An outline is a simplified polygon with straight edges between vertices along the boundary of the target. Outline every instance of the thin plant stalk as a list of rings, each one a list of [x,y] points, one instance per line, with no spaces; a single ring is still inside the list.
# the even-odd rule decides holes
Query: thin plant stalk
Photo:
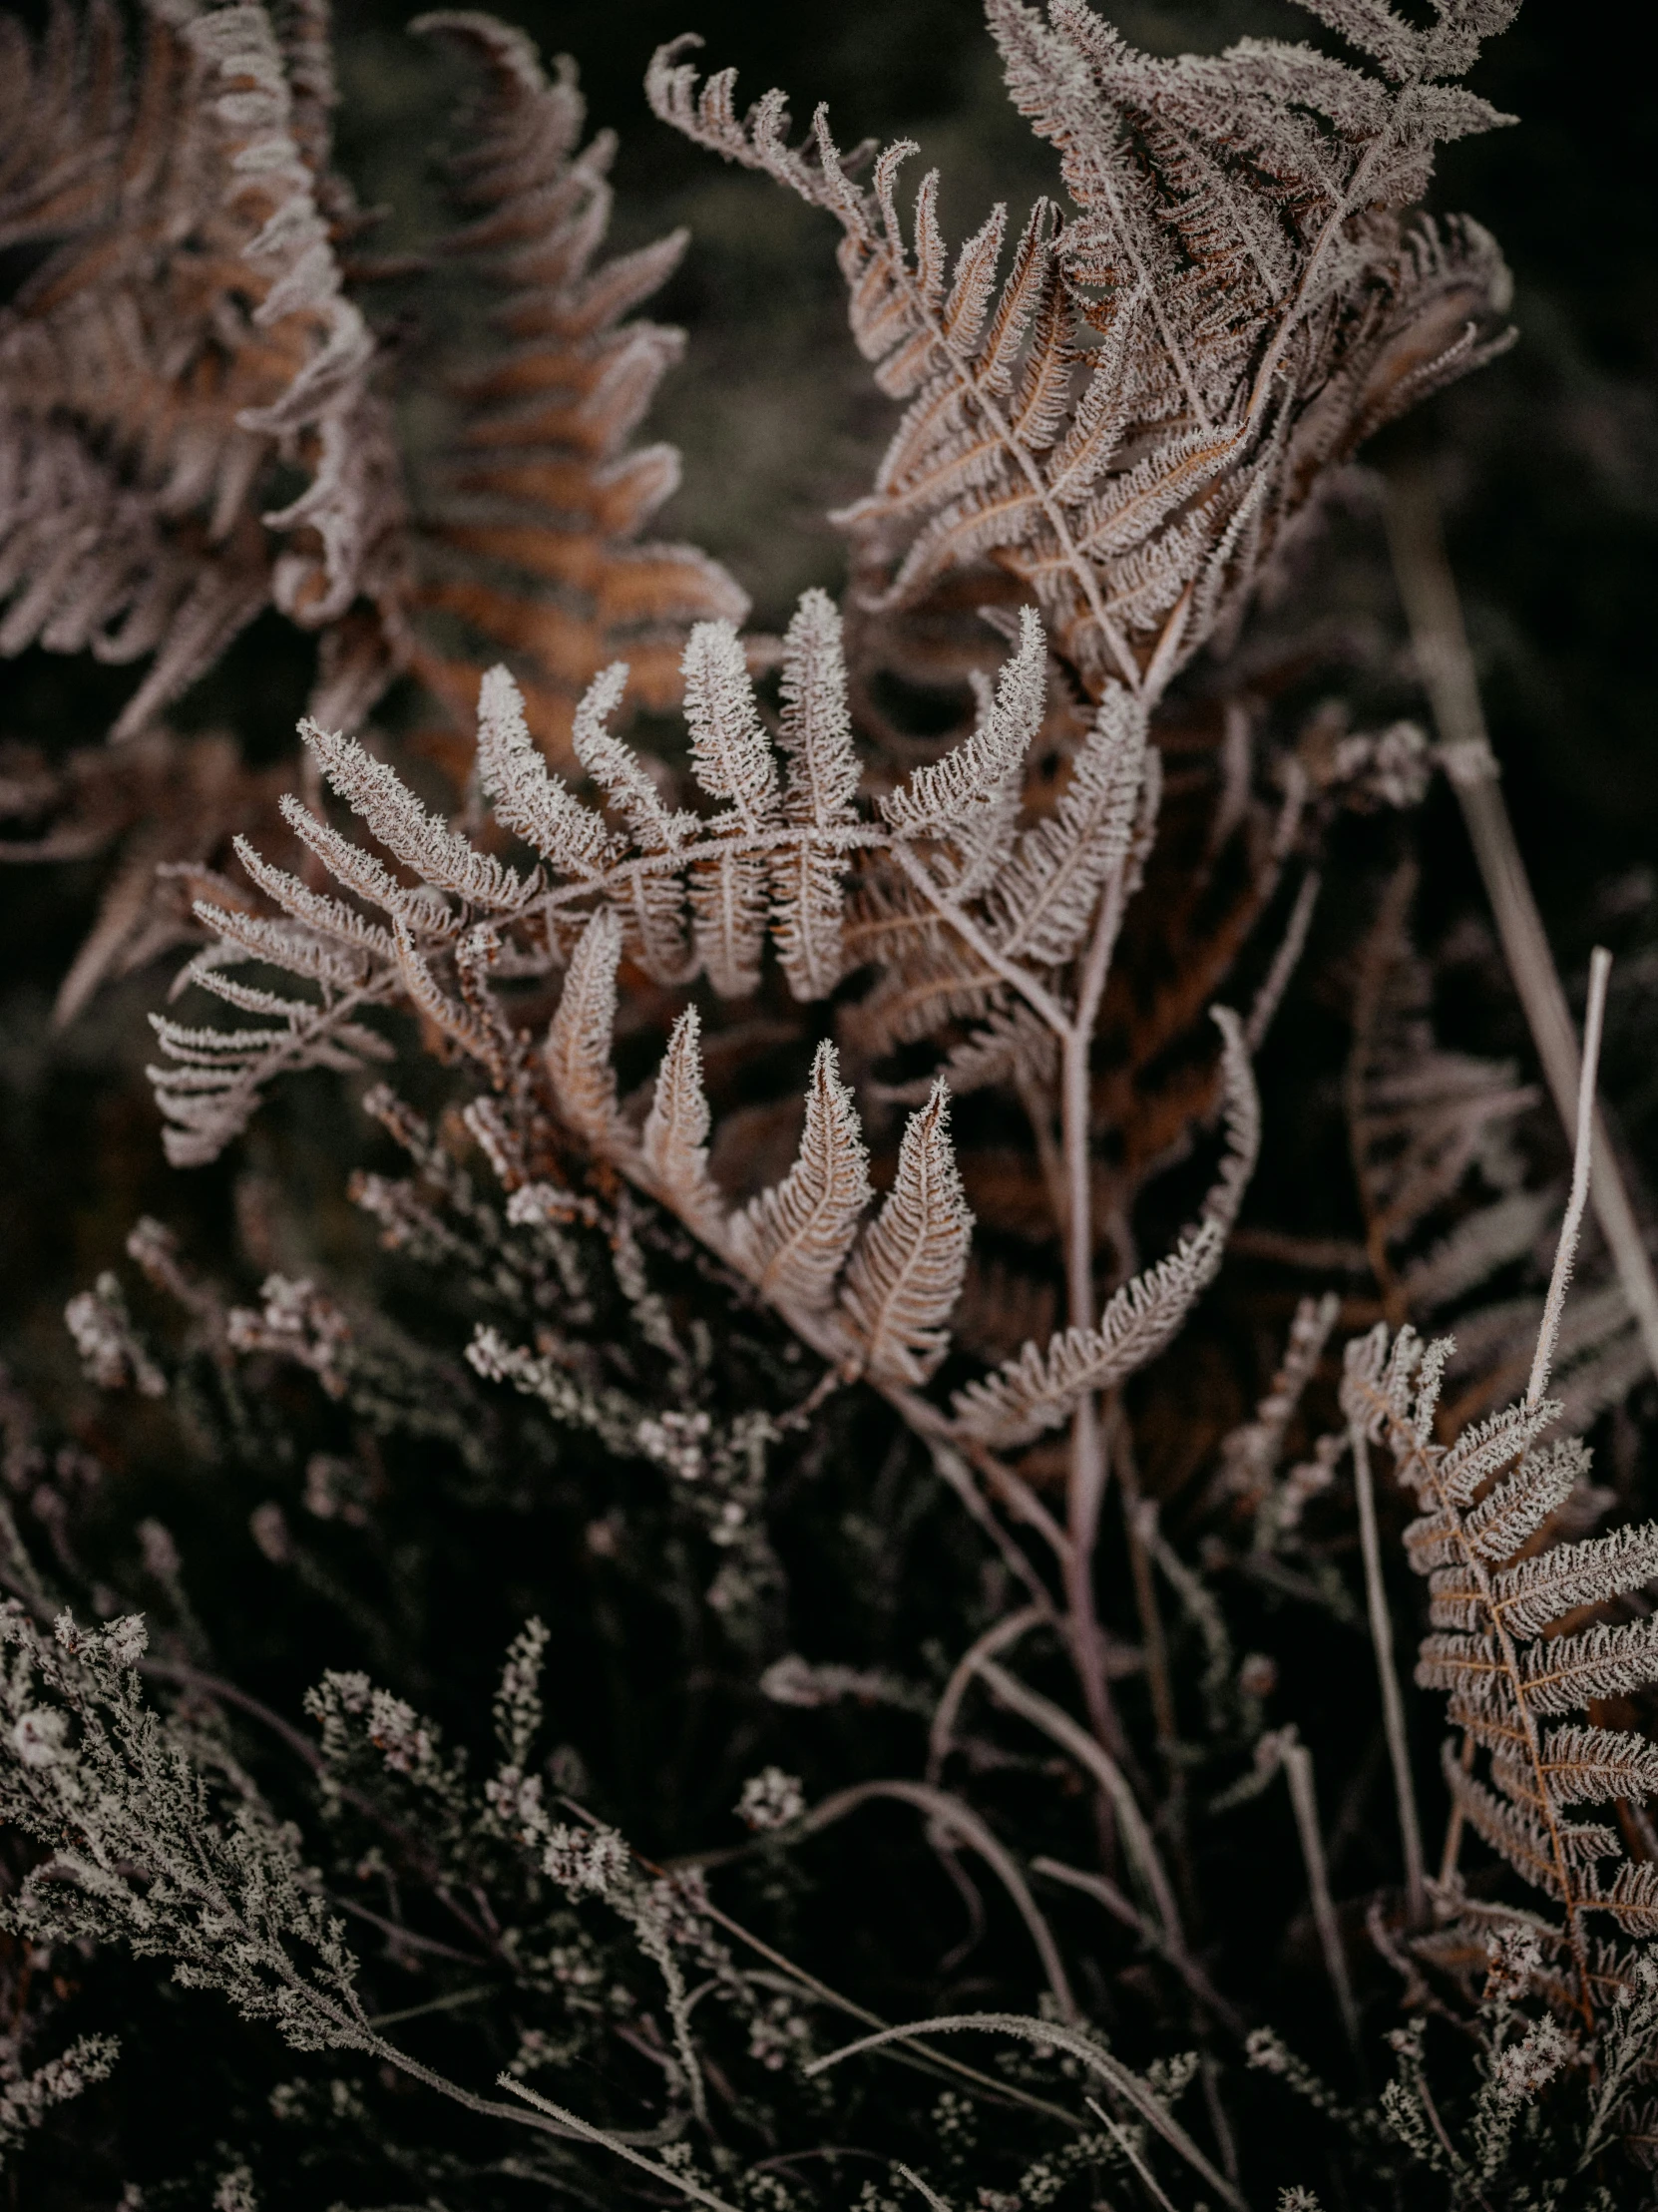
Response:
[[[1385,1728],[1392,1768],[1404,1860],[1409,1917],[1413,1928],[1426,1924],[1427,1904],[1423,1842],[1411,1766],[1404,1703],[1395,1655],[1392,1618],[1385,1585],[1368,1443],[1362,1427],[1355,1423],[1350,1430],[1371,1634],[1381,1692]]]
[[[1112,1451],[1119,1485],[1132,1582],[1145,1649],[1147,1684],[1160,1751],[1171,1776],[1180,1773],[1177,1756],[1178,1727],[1169,1665],[1167,1640],[1150,1559],[1140,1525],[1141,1494],[1137,1470],[1119,1403],[1113,1398]]]
[[[1281,1756],[1309,1882],[1310,1901],[1319,1942],[1342,2023],[1356,2060],[1362,2065],[1359,2018],[1331,1892],[1319,1820],[1311,1752],[1292,1732],[1286,1732]]]
[[[1387,516],[1395,572],[1411,627],[1418,664],[1442,742],[1442,757],[1462,811],[1507,961],[1553,1099],[1568,1138],[1574,1134],[1580,1068],[1574,1026],[1501,792],[1499,764],[1490,745],[1456,588],[1446,554],[1434,489],[1427,472],[1415,469],[1389,478]],[[1591,1190],[1595,1213],[1654,1373],[1658,1373],[1658,1279],[1601,1112],[1594,1112]]]
[[[1585,1205],[1593,1189],[1593,1140],[1596,1078],[1612,956],[1600,946],[1592,953],[1577,1106],[1573,1172],[1569,1197],[1557,1247],[1526,1394],[1528,1407],[1540,1402],[1551,1368]]]

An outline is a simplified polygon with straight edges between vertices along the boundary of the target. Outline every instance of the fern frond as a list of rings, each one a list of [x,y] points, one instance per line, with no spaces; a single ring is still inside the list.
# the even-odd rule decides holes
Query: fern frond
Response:
[[[868,497],[840,518],[887,557],[886,604],[913,604],[943,573],[991,555],[1031,581],[1059,650],[1097,698],[1109,679],[1155,694],[1190,654],[1241,613],[1266,560],[1321,470],[1424,391],[1489,356],[1506,295],[1500,261],[1473,226],[1406,226],[1396,211],[1421,198],[1436,141],[1504,120],[1443,81],[1476,42],[1419,37],[1394,19],[1413,66],[1393,81],[1290,46],[1249,39],[1213,60],[1156,60],[1137,53],[1075,0],[1053,0],[1044,15],[1018,0],[988,0],[1014,103],[1059,150],[1075,217],[1037,206],[992,305],[1005,221],[996,214],[962,249],[947,298],[935,177],[923,180],[907,236],[896,199],[907,143],[881,153],[867,191],[855,186],[820,110],[807,148],[790,148],[784,96],[770,92],[739,123],[728,70],[699,85],[681,39],[654,56],[646,87],[655,112],[698,144],[772,177],[839,221],[852,331],[884,391],[909,403]]]
[[[376,348],[359,308],[346,296],[325,214],[350,208],[269,16],[256,2],[191,14],[149,5],[138,87],[130,91],[116,17],[94,7],[78,22],[65,0],[55,0],[44,47],[12,43],[0,136],[0,237],[52,246],[0,317],[0,450],[7,460],[0,512],[0,655],[35,644],[122,664],[151,660],[111,732],[129,738],[153,722],[267,604],[307,629],[334,625],[358,595],[386,590],[382,550],[400,527],[402,508],[385,404],[369,387]],[[308,479],[297,499],[269,508],[281,472],[297,463]]]
[[[1526,1648],[1522,1654],[1522,1677],[1528,1710],[1553,1716],[1582,1709],[1592,1700],[1633,1694],[1658,1678],[1658,1617],[1649,1617],[1622,1627],[1602,1624],[1576,1635],[1563,1635]]]
[[[1106,689],[1055,813],[1025,831],[989,895],[998,951],[1040,967],[1069,960],[1087,927],[1101,886],[1125,868],[1139,815],[1147,752],[1146,721],[1139,703],[1118,684]]]
[[[1223,1040],[1222,1069],[1228,1143],[1221,1170],[1201,1209],[1200,1225],[1166,1258],[1122,1286],[1107,1303],[1097,1328],[1057,1332],[1043,1350],[1031,1343],[989,1377],[957,1394],[952,1408],[964,1432],[983,1442],[1007,1445],[1023,1442],[1065,1420],[1080,1397],[1113,1388],[1156,1356],[1175,1336],[1192,1305],[1216,1273],[1258,1152],[1260,1132],[1259,1101],[1241,1025],[1230,1009],[1214,1009]]]
[[[826,594],[813,589],[804,594],[785,634],[778,744],[790,767],[782,808],[788,821],[828,832],[855,823],[860,770],[852,738],[840,618]],[[840,980],[844,967],[844,866],[840,857],[815,840],[803,840],[796,850],[782,852],[773,860],[771,878],[773,926],[779,957],[797,1000],[825,998]]]
[[[684,630],[698,620],[744,618],[748,601],[724,569],[692,546],[647,541],[642,534],[680,481],[674,448],[632,443],[661,378],[683,350],[681,332],[630,316],[678,264],[687,239],[682,230],[607,262],[600,255],[611,213],[615,137],[604,132],[581,148],[585,114],[573,63],[562,59],[550,80],[526,34],[479,12],[444,11],[417,18],[410,29],[456,48],[476,69],[475,89],[458,110],[450,179],[460,221],[441,250],[491,287],[498,340],[451,354],[448,379],[453,405],[442,448],[419,491],[413,543],[413,664],[462,728],[469,721],[483,664],[505,657],[520,680],[534,737],[560,766],[567,763],[575,702],[603,667],[624,658],[629,698],[659,711],[677,703]],[[477,657],[455,658],[421,617],[437,609],[481,642]]]
[[[477,750],[479,782],[498,820],[529,843],[562,874],[594,877],[619,856],[616,841],[607,833],[602,818],[575,798],[561,777],[549,770],[527,727],[522,695],[508,670],[500,664],[485,671],[479,690]]]
[[[905,838],[939,838],[955,846],[960,856],[956,888],[965,892],[996,876],[1004,861],[1017,814],[1020,784],[1026,756],[1042,719],[1045,696],[1045,643],[1034,611],[1021,610],[1020,648],[1001,674],[994,699],[969,738],[938,761],[917,767],[905,784],[880,800],[882,815]]]
[[[805,1116],[797,1159],[783,1182],[761,1193],[728,1223],[729,1246],[735,1258],[766,1296],[809,1313],[825,1311],[872,1193],[860,1122],[851,1093],[840,1078],[834,1047],[824,1042],[817,1049],[806,1094]]]
[[[703,1225],[704,1232],[717,1239],[723,1207],[707,1168],[707,1136],[711,1117],[702,1078],[699,1019],[695,1007],[687,1007],[676,1022],[656,1079],[652,1105],[644,1124],[640,1148],[644,1164],[664,1200],[682,1217]]]
[[[324,729],[308,718],[300,724],[301,733],[332,787],[353,809],[378,841],[427,885],[489,910],[512,913],[535,893],[535,880],[521,877],[492,856],[484,854],[429,813],[389,764],[376,759],[353,739]]]
[[[1547,1626],[1579,1608],[1603,1603],[1638,1590],[1658,1577],[1658,1524],[1622,1528],[1604,1537],[1552,1547],[1491,1577],[1492,1601],[1511,1634],[1528,1638],[1540,1635]]]
[[[947,1091],[941,1081],[928,1104],[907,1121],[894,1183],[878,1215],[862,1235],[851,1256],[839,1307],[857,1337],[867,1371],[878,1380],[919,1386],[944,1358],[949,1339],[944,1326],[961,1292],[974,1220],[965,1202],[949,1136]]]
[[[604,1156],[630,1151],[632,1141],[620,1112],[612,1051],[617,1008],[617,979],[622,950],[622,930],[614,911],[606,905],[595,911],[576,947],[544,1049],[544,1059],[555,1098],[569,1126]]]
[[[1445,1769],[1457,1813],[1524,1878],[1556,1900],[1564,1913],[1564,1937],[1576,1968],[1575,2003],[1591,2019],[1597,1996],[1582,1921],[1589,1912],[1610,1911],[1632,1932],[1644,1929],[1650,1904],[1647,1870],[1623,1866],[1608,1892],[1595,1869],[1601,1860],[1624,1857],[1616,1830],[1563,1817],[1572,1804],[1646,1795],[1658,1782],[1658,1747],[1641,1736],[1573,1721],[1545,1730],[1542,1722],[1583,1712],[1596,1700],[1634,1695],[1658,1680],[1658,1618],[1596,1622],[1572,1633],[1548,1634],[1556,1622],[1637,1592],[1658,1574],[1658,1525],[1624,1529],[1597,1540],[1547,1543],[1547,1531],[1587,1472],[1587,1455],[1574,1440],[1533,1451],[1535,1435],[1557,1417],[1558,1408],[1526,1400],[1472,1427],[1448,1450],[1430,1441],[1444,1355],[1432,1362],[1407,1330],[1390,1345],[1383,1329],[1349,1347],[1342,1399],[1349,1421],[1392,1447],[1398,1472],[1430,1509],[1406,1534],[1412,1564],[1430,1576],[1433,1627],[1422,1643],[1416,1680],[1451,1694],[1451,1721],[1465,1732],[1467,1758],[1446,1746]],[[1469,1768],[1474,1745],[1486,1750],[1500,1797],[1484,1787]]]
[[[1447,1745],[1441,1768],[1453,1802],[1479,1837],[1533,1886],[1563,1902],[1568,1894],[1569,1873],[1562,1877],[1562,1861],[1566,1855],[1543,1820],[1497,1795],[1461,1768]]]
[[[1206,1224],[1197,1235],[1113,1294],[1096,1329],[1057,1332],[1042,1351],[1031,1343],[985,1381],[973,1383],[956,1396],[952,1408],[963,1431],[983,1442],[1004,1447],[1024,1442],[1064,1421],[1080,1397],[1113,1388],[1148,1362],[1172,1340],[1198,1296],[1217,1270],[1224,1250],[1224,1234],[1217,1224]]]
[[[1622,1798],[1638,1801],[1658,1794],[1658,1743],[1631,1731],[1606,1729],[1573,1723],[1550,1729],[1544,1737],[1544,1767],[1552,1796],[1556,1803],[1601,1802]]]

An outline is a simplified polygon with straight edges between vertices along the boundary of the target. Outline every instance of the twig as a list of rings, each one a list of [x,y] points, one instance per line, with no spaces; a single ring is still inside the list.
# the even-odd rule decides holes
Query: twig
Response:
[[[1095,1323],[1091,1197],[1090,1060],[1096,1020],[1129,892],[1126,855],[1102,893],[1079,974],[1074,1015],[1061,1043],[1061,1137],[1067,1201],[1062,1227],[1066,1266],[1068,1319],[1073,1328],[1086,1329]],[[1071,1421],[1067,1511],[1070,1553],[1062,1564],[1073,1657],[1092,1731],[1109,1753],[1120,1758],[1126,1743],[1106,1682],[1103,1645],[1093,1590],[1094,1557],[1107,1470],[1104,1435],[1097,1401],[1090,1392],[1079,1400]],[[1108,1796],[1100,1802],[1101,1841],[1109,1848],[1111,1815]]]
[[[1176,2208],[1141,2157],[1127,2131],[1093,2098],[1084,2099],[1090,2109],[1107,2127],[1119,2148],[1155,2204],[1165,2212],[1176,2212]]]
[[[1178,1754],[1178,1724],[1169,1665],[1167,1640],[1150,1559],[1140,1523],[1141,1493],[1126,1420],[1117,1393],[1111,1399],[1111,1446],[1116,1466],[1132,1581],[1145,1650],[1147,1679],[1159,1749],[1169,1776],[1177,1784],[1181,1776]]]
[[[804,2070],[809,2078],[896,2037],[969,2031],[1009,2033],[1044,2048],[1062,2051],[1098,2076],[1140,2114],[1234,2212],[1249,2212],[1241,2193],[1217,2171],[1147,2082],[1088,2036],[1062,2023],[1016,2014],[990,2013],[940,2015],[870,2035],[810,2063]]]
[[[619,2135],[592,2125],[505,2072],[497,2078],[499,2084],[572,2135],[605,2148],[713,2212],[733,2212],[728,2203],[679,2171],[644,2156]],[[480,2109],[513,2116],[508,2108],[480,2103]]]
[[[1537,1405],[1550,1373],[1586,1199],[1591,1190],[1595,1085],[1612,956],[1604,948],[1596,947],[1592,955],[1578,1093],[1573,1171],[1569,1198],[1559,1237],[1526,1394],[1526,1406]]]
[[[1420,672],[1439,728],[1447,772],[1459,800],[1511,974],[1564,1129],[1574,1136],[1580,1070],[1572,1020],[1500,789],[1498,764],[1490,746],[1455,584],[1446,556],[1433,485],[1425,471],[1398,474],[1389,480],[1387,516],[1396,574],[1411,626]],[[1658,1373],[1658,1280],[1601,1112],[1593,1115],[1591,1190],[1595,1213],[1653,1370]]]
[[[1280,1750],[1309,1882],[1311,1906],[1323,1956],[1344,2028],[1357,2062],[1363,2067],[1359,2019],[1331,1893],[1319,1822],[1311,1753],[1290,1728],[1284,1732]]]
[[[1184,1939],[1173,1890],[1146,1822],[1125,1776],[1101,1746],[1058,1706],[1036,1692],[988,1657],[978,1660],[977,1670],[998,1703],[1036,1726],[1087,1770],[1109,1799],[1122,1833],[1125,1850],[1142,1878],[1167,1941],[1184,1949]]]
[[[968,1649],[956,1665],[939,1700],[930,1727],[926,1779],[930,1785],[938,1785],[953,1742],[956,1720],[966,1691],[982,1661],[994,1657],[1047,1618],[1035,1606],[1021,1609],[994,1622]]]
[[[1299,889],[1281,941],[1267,973],[1255,995],[1244,1030],[1245,1043],[1252,1057],[1257,1054],[1299,964],[1310,930],[1313,912],[1323,883],[1319,872],[1310,869]]]
[[[802,1836],[818,1832],[869,1802],[887,1800],[910,1804],[944,1829],[951,1829],[985,1861],[1002,1883],[1028,1929],[1060,2015],[1067,2021],[1078,2018],[1076,2003],[1055,1941],[1016,1862],[980,1817],[958,1799],[941,1790],[905,1779],[856,1784],[823,1800],[796,1823],[791,1833]]]
[[[767,1963],[796,1986],[843,2014],[875,2029],[887,2027],[878,2013],[848,1997],[777,1950],[722,1910],[704,1893],[698,1902],[697,1911]],[[1071,2113],[1014,2083],[998,2080],[947,2054],[919,2044],[909,2045],[899,2036],[890,2054],[925,2071],[959,2078],[996,2102],[1017,2104],[1074,2128],[1079,2124]],[[660,1880],[678,1870],[715,1863],[711,1855],[702,1854],[664,1866],[635,1851],[633,1856],[644,1870]],[[561,1797],[565,1809],[591,1827],[601,1825],[590,1811],[572,1798]],[[740,1853],[722,1854],[721,1859],[743,1856],[754,1847],[746,1845]]]
[[[1409,1917],[1414,1929],[1426,1925],[1427,1906],[1423,1844],[1412,1773],[1405,1712],[1394,1649],[1392,1618],[1385,1586],[1368,1440],[1357,1422],[1350,1429],[1371,1634],[1382,1697],[1384,1721],[1392,1767],[1404,1860]]]
[[[1141,1937],[1142,1941],[1180,1975],[1195,1997],[1230,2034],[1242,2041],[1247,2031],[1245,2022],[1234,2006],[1216,1991],[1207,1974],[1183,1947],[1171,1942],[1110,1879],[1043,1856],[1031,1862],[1033,1872],[1088,1896]]]

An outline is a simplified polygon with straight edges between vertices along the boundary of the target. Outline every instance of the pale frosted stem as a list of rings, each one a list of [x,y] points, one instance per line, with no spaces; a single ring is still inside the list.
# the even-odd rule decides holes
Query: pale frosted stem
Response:
[[[1116,1401],[1112,1445],[1120,1490],[1131,1576],[1145,1649],[1147,1680],[1159,1750],[1178,1789],[1180,1771],[1176,1756],[1178,1732],[1166,1637],[1150,1558],[1141,1524],[1142,1498],[1125,1416]]]
[[[1126,861],[1105,886],[1078,981],[1076,1008],[1063,1040],[1061,1070],[1061,1133],[1066,1194],[1065,1245],[1069,1318],[1072,1327],[1086,1329],[1095,1322],[1092,1252],[1090,1109],[1090,1056],[1095,1024],[1126,901]],[[1090,1394],[1080,1401],[1072,1420],[1067,1508],[1070,1548],[1063,1571],[1074,1658],[1092,1728],[1107,1749],[1120,1756],[1124,1737],[1106,1683],[1104,1646],[1093,1597],[1093,1565],[1106,1474],[1105,1440],[1096,1399]],[[1101,1814],[1108,1831],[1108,1800],[1101,1797]]]
[[[1283,1744],[1282,1757],[1309,1883],[1311,1906],[1323,1958],[1345,2031],[1356,2058],[1361,2058],[1359,2020],[1329,1882],[1318,1813],[1311,1751],[1293,1736]]]
[[[1242,2041],[1247,2031],[1242,2016],[1216,1990],[1202,1969],[1183,1948],[1176,1944],[1109,1879],[1043,1856],[1031,1861],[1032,1871],[1094,1899],[1119,1922],[1135,1931],[1143,1941],[1179,1973],[1193,1994],[1229,2032]]]
[[[1433,485],[1418,471],[1390,479],[1387,513],[1396,574],[1410,622],[1419,667],[1441,736],[1447,770],[1460,803],[1506,958],[1547,1082],[1568,1137],[1573,1136],[1581,1069],[1571,1017],[1501,793],[1498,764],[1490,746],[1455,585],[1445,553]],[[1658,1373],[1658,1280],[1601,1112],[1592,1118],[1591,1200],[1653,1371]]]
[[[1578,1094],[1573,1172],[1570,1193],[1557,1247],[1527,1390],[1527,1405],[1537,1404],[1547,1383],[1560,1326],[1565,1294],[1575,1255],[1585,1203],[1591,1191],[1595,1086],[1612,956],[1604,948],[1596,947],[1592,956]]]
[[[953,1743],[956,1722],[964,1696],[981,1662],[999,1654],[1044,1620],[1038,1608],[1030,1605],[992,1624],[967,1650],[954,1669],[935,1710],[929,1733],[929,1756],[925,1779],[931,1787],[940,1782]]]
[[[1422,1927],[1427,1917],[1424,1852],[1410,1759],[1405,1711],[1394,1648],[1392,1618],[1386,1592],[1368,1443],[1362,1428],[1355,1423],[1350,1431],[1371,1632],[1381,1691],[1386,1734],[1393,1774],[1404,1861],[1409,1915],[1413,1927]]]
[[[1464,1823],[1464,1814],[1460,1801],[1452,1799],[1444,1845],[1439,1879],[1443,1887],[1451,1883],[1457,1869]],[[1475,1749],[1473,1737],[1463,1734],[1458,1761],[1464,1774],[1472,1771]]]

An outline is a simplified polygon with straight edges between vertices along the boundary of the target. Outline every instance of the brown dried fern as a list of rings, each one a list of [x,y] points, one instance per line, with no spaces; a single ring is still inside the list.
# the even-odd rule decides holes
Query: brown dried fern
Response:
[[[889,395],[910,402],[868,496],[842,519],[878,550],[890,604],[912,600],[943,572],[992,554],[1033,590],[1059,651],[1095,698],[1111,680],[1155,701],[1181,664],[1240,618],[1262,569],[1325,470],[1398,412],[1506,342],[1491,326],[1507,300],[1501,261],[1477,224],[1401,221],[1426,186],[1434,144],[1504,120],[1451,83],[1513,9],[1454,10],[1425,33],[1384,9],[1343,26],[1375,66],[1368,74],[1302,48],[1249,39],[1215,59],[1154,60],[1136,53],[1077,0],[1053,0],[1046,17],[1017,0],[988,0],[1015,103],[1060,151],[1075,216],[1039,201],[998,285],[1007,215],[1000,207],[947,267],[934,173],[922,181],[908,237],[895,199],[908,141],[879,154],[868,190],[856,184],[820,109],[806,144],[791,148],[785,96],[773,90],[738,122],[730,70],[698,85],[681,40],[659,50],[646,83],[656,112],[702,146],[773,177],[840,221],[853,333]]]
[[[443,651],[433,624],[416,619],[408,653],[413,669],[444,703],[456,728],[469,731],[483,668],[506,655],[519,680],[532,730],[552,758],[569,767],[572,711],[594,677],[615,659],[628,660],[628,697],[659,711],[677,704],[684,628],[696,620],[743,618],[748,601],[725,571],[694,547],[644,541],[640,535],[680,481],[678,455],[670,445],[632,443],[662,376],[683,350],[682,332],[630,316],[673,270],[688,240],[682,229],[620,257],[601,258],[613,198],[607,178],[617,150],[613,132],[581,145],[586,109],[568,58],[549,81],[526,34],[477,12],[422,15],[409,26],[416,34],[449,42],[478,67],[479,86],[458,111],[449,180],[463,221],[441,244],[442,261],[464,266],[486,286],[492,342],[472,345],[443,372],[452,421],[417,496],[410,610],[443,613],[477,641],[476,659]]]
[[[1453,1812],[1439,1896],[1449,1918],[1457,1913],[1456,1863],[1463,1824],[1558,1907],[1576,2006],[1591,2025],[1604,1964],[1591,1949],[1586,1920],[1606,1913],[1627,1936],[1658,1934],[1658,1881],[1649,1862],[1630,1860],[1614,1826],[1570,1818],[1571,1809],[1658,1789],[1658,1748],[1642,1735],[1577,1720],[1599,1700],[1625,1696],[1658,1680],[1658,1627],[1645,1615],[1621,1622],[1591,1617],[1658,1576],[1658,1525],[1648,1524],[1577,1542],[1560,1542],[1555,1522],[1587,1472],[1588,1454],[1573,1438],[1536,1448],[1561,1409],[1544,1397],[1587,1188],[1594,1078],[1607,958],[1600,954],[1591,999],[1573,1188],[1527,1390],[1519,1402],[1464,1431],[1449,1448],[1435,1442],[1435,1421],[1450,1341],[1425,1347],[1408,1326],[1390,1344],[1386,1324],[1349,1347],[1341,1399],[1359,1451],[1367,1441],[1388,1444],[1398,1476],[1426,1509],[1405,1533],[1412,1565],[1429,1579],[1431,1627],[1422,1644],[1417,1681],[1449,1694],[1451,1719],[1461,1731],[1460,1754],[1448,1743],[1443,1764]],[[1488,1783],[1474,1771],[1480,1751],[1488,1755]],[[1616,1861],[1609,1883],[1599,1870]]]

